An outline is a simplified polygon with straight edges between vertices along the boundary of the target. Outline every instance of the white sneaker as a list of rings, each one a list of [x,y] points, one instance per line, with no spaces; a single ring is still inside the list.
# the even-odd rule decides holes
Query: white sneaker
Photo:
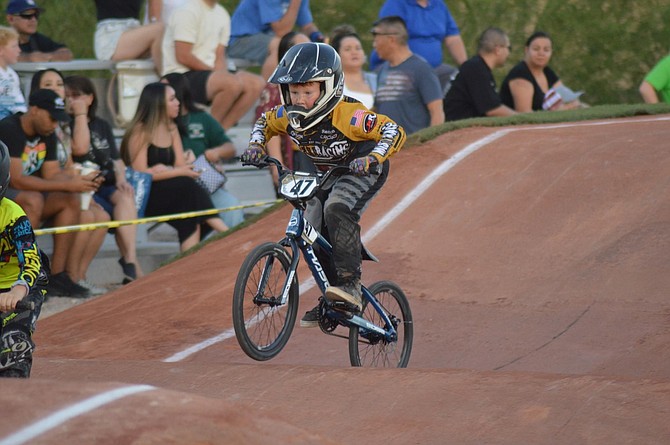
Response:
[[[92,295],[101,295],[107,292],[107,288],[99,287],[93,284],[86,280],[81,279],[77,283],[77,284],[89,290]]]

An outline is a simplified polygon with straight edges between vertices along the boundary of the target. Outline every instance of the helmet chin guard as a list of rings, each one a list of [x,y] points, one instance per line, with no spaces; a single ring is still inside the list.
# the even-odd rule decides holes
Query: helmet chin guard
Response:
[[[285,107],[290,125],[297,130],[302,131],[306,130],[317,124],[331,112],[343,97],[344,79],[340,57],[332,47],[323,43],[310,43],[297,44],[290,48],[282,59],[272,75],[269,81],[279,85],[282,103]],[[291,104],[289,85],[306,83],[309,82],[320,82],[321,95],[310,109]]]

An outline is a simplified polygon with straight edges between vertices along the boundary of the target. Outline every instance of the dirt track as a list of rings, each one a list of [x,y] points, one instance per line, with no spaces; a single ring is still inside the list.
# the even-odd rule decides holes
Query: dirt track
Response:
[[[242,354],[232,334],[230,312],[233,283],[243,256],[260,241],[280,239],[290,209],[284,208],[253,225],[115,292],[41,321],[36,336],[38,351],[32,379],[27,382],[1,382],[3,403],[14,414],[0,416],[0,439],[51,414],[102,392],[134,385],[151,385],[155,388],[124,397],[62,423],[27,443],[60,444],[67,438],[82,443],[95,436],[95,443],[268,443],[325,443],[582,444],[666,444],[670,433],[670,305],[666,294],[670,284],[670,157],[667,150],[670,128],[667,116],[549,127],[466,130],[448,134],[430,143],[403,151],[392,160],[391,179],[363,217],[364,239],[382,263],[365,265],[364,281],[390,278],[401,284],[410,298],[415,321],[415,346],[409,370],[349,369],[346,341],[322,335],[318,330],[296,329],[285,351],[269,363],[255,363]],[[438,171],[431,185],[400,212],[392,210],[432,172]],[[312,289],[301,296],[301,312],[312,307],[317,296]],[[211,344],[191,354],[185,349],[209,339]]]

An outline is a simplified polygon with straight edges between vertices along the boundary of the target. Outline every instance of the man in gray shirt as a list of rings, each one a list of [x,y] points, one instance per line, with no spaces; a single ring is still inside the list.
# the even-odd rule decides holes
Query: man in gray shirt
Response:
[[[374,108],[378,112],[388,116],[405,129],[408,134],[433,125],[438,125],[444,122],[444,113],[442,105],[442,91],[439,81],[432,68],[424,59],[412,53],[408,45],[408,33],[403,19],[397,16],[383,17],[375,23],[372,30],[374,47],[381,58],[385,61],[378,73],[378,88],[376,92]]]

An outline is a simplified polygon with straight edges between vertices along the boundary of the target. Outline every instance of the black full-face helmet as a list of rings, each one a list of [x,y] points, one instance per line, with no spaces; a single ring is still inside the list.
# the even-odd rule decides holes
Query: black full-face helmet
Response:
[[[279,84],[282,102],[285,107],[290,125],[297,130],[302,131],[309,129],[318,123],[331,112],[342,98],[343,94],[344,77],[340,58],[335,49],[325,43],[302,43],[291,47],[284,56],[270,78],[270,83]],[[289,85],[308,82],[320,82],[321,94],[319,98],[311,109],[293,105],[289,93]]]
[[[7,146],[0,140],[0,200],[4,199],[8,186],[9,188],[10,174],[10,157]]]

